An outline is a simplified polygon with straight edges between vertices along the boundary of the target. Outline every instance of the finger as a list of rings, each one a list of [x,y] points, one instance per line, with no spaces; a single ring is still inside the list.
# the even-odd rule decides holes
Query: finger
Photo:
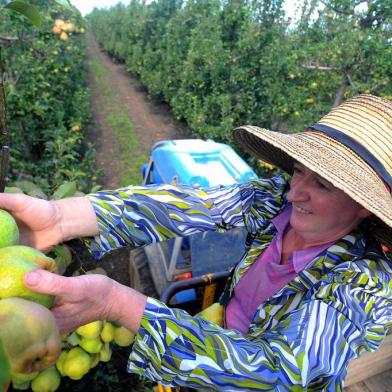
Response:
[[[16,213],[25,208],[26,203],[29,196],[18,194],[14,194],[0,193],[0,208],[9,211],[12,215],[12,213]]]
[[[63,295],[72,292],[71,282],[69,282],[69,278],[64,277],[41,269],[36,269],[25,274],[24,281],[27,287],[36,292],[54,295],[57,296]]]

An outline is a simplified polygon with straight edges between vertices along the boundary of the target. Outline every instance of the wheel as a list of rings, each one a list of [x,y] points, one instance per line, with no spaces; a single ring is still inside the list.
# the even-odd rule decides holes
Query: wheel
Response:
[[[155,298],[159,298],[156,290],[154,284],[148,264],[148,262],[143,248],[136,248],[129,251],[129,271],[130,287],[131,287],[144,294]]]

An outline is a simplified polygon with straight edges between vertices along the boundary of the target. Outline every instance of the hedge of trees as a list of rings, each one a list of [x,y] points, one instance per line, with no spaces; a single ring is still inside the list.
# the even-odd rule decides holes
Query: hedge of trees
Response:
[[[23,17],[15,13],[3,10],[0,19],[0,43],[3,55],[4,81],[7,104],[8,125],[10,136],[10,165],[9,176],[11,181],[28,179],[38,185],[45,192],[50,192],[66,181],[75,182],[79,190],[89,191],[93,186],[94,149],[84,143],[85,131],[90,118],[88,93],[85,83],[85,58],[84,21],[78,10],[65,8],[53,1],[36,0],[29,2],[36,6],[43,19],[42,29],[37,29]],[[2,0],[0,5],[7,3]]]
[[[89,22],[101,46],[111,55],[124,62],[131,73],[139,75],[151,95],[169,103],[178,119],[186,120],[197,136],[231,142],[231,129],[235,126],[248,123],[270,128],[295,132],[310,124],[334,105],[351,96],[364,92],[392,98],[391,67],[392,50],[391,41],[391,9],[389,0],[372,0],[366,1],[344,0],[305,1],[299,10],[301,17],[295,22],[285,18],[283,0],[157,0],[148,4],[143,1],[134,0],[127,7],[121,4],[106,10],[94,10],[89,16]]]

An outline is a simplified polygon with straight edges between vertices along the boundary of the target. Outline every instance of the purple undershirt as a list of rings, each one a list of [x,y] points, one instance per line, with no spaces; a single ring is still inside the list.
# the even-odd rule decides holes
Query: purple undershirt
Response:
[[[283,236],[286,229],[290,227],[289,224],[291,212],[291,204],[287,208],[272,220],[277,232],[269,246],[249,268],[234,289],[234,293],[226,309],[226,326],[230,329],[234,328],[239,331],[244,335],[247,333],[251,322],[259,305],[264,302],[275,293],[296,277],[316,256],[329,247],[333,242],[293,252],[285,264],[280,264],[282,249]]]

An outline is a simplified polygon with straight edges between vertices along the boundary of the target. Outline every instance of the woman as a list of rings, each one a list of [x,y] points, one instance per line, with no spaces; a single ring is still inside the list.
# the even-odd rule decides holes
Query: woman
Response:
[[[167,186],[145,188],[137,187],[101,192],[84,197],[48,202],[21,195],[0,195],[0,207],[9,210],[18,221],[24,242],[41,249],[47,249],[59,242],[77,237],[90,237],[88,244],[93,254],[98,257],[114,248],[129,245],[134,247],[204,230],[224,231],[236,226],[245,226],[249,233],[249,248],[236,269],[221,301],[226,306],[225,329],[180,310],[173,309],[102,276],[62,277],[42,271],[30,272],[24,280],[34,290],[58,296],[53,311],[63,333],[96,319],[116,320],[137,334],[128,363],[129,371],[145,375],[165,385],[205,386],[227,391],[275,390],[284,391],[320,390],[341,390],[349,361],[364,352],[377,349],[392,322],[391,264],[381,250],[380,243],[391,244],[392,222],[392,202],[390,192],[392,181],[392,103],[373,96],[361,94],[336,108],[301,134],[285,135],[253,127],[241,127],[233,133],[238,143],[258,157],[291,173],[290,188],[282,176],[239,185],[203,190]]]

